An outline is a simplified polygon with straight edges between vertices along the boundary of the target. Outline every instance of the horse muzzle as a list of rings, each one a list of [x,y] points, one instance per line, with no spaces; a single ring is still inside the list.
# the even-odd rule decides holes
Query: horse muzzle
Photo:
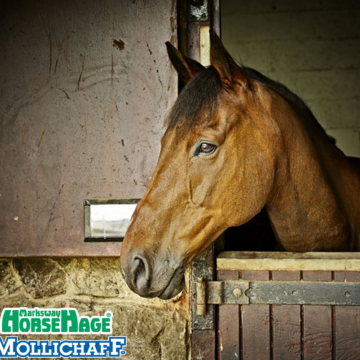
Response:
[[[135,253],[121,260],[121,272],[127,284],[132,291],[143,297],[150,298],[158,297],[162,299],[169,299],[175,296],[182,291],[185,282],[184,277],[185,267],[182,265],[177,265],[174,261],[158,258],[155,263],[152,264],[143,254]]]

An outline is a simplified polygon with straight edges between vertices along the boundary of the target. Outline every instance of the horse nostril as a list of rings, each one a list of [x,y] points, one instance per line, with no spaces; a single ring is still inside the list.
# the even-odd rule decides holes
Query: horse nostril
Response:
[[[134,257],[133,264],[131,273],[132,271],[133,284],[137,290],[141,293],[145,291],[148,288],[149,284],[149,265],[145,258],[142,257],[138,255],[137,255],[135,256]]]
[[[134,280],[136,283],[136,279],[140,276],[145,272],[145,266],[143,260],[139,258],[135,258],[134,261]]]

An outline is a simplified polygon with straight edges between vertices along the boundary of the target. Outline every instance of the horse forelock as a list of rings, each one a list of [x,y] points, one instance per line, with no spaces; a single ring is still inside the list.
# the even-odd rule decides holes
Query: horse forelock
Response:
[[[222,88],[220,78],[215,69],[211,66],[197,74],[184,88],[179,95],[167,119],[167,127],[176,127],[183,130],[190,129],[205,119],[206,123],[210,122],[214,114],[218,104],[218,96]]]

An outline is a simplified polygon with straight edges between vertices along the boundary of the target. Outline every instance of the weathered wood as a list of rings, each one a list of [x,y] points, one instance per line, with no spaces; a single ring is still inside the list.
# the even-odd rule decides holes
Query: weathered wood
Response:
[[[210,246],[200,257],[194,260],[191,264],[191,305],[192,313],[191,326],[193,330],[207,330],[214,329],[215,317],[215,305],[206,305],[206,313],[204,316],[200,316],[196,315],[196,306],[197,302],[196,295],[196,283],[199,278],[202,278],[206,281],[212,281],[215,276],[215,272],[213,264],[214,262],[214,246]]]
[[[292,271],[290,270],[317,271],[344,271],[349,270],[356,271],[360,271],[360,253],[327,253],[315,252],[301,253],[279,252],[221,252],[217,258],[217,267],[219,270],[224,269],[233,270],[238,269],[247,270]]]
[[[337,360],[345,360],[360,359],[360,306],[344,307],[336,306],[334,311],[335,333],[335,354]],[[334,279],[335,281],[360,282],[360,273],[356,272],[335,272]]]
[[[316,281],[327,282],[331,282],[332,278],[332,274],[331,271],[304,271],[303,274],[303,280],[306,281],[311,281],[318,282]]]
[[[303,325],[302,331],[303,337],[303,351],[304,359],[308,359],[327,360],[332,359],[332,348],[333,344],[332,337],[332,311],[331,306],[302,305]],[[303,273],[303,281],[331,281],[331,272],[326,272],[322,271],[316,272],[309,271]]]
[[[220,360],[236,360],[240,358],[240,346],[239,342],[240,336],[240,326],[239,305],[220,305],[218,315],[218,337],[217,341],[218,347],[218,356]],[[237,280],[239,277],[239,271],[229,271],[223,270],[217,272],[217,280]]]
[[[216,342],[215,337],[215,330],[193,330],[191,336],[191,359],[198,360],[215,360],[216,358],[215,346]]]
[[[245,359],[322,359],[346,360],[351,359],[360,359],[360,306],[300,305],[260,305],[253,304],[240,306],[240,358]],[[277,270],[269,272],[264,270],[248,270],[251,266],[239,266],[240,278],[250,282],[250,288],[256,283],[266,292],[265,287],[276,289],[276,282],[280,285],[282,281],[294,282],[299,281],[301,276],[300,284],[306,285],[310,282],[315,282],[315,291],[320,291],[320,296],[326,300],[329,296],[323,291],[320,283],[329,282],[330,286],[337,289],[335,297],[339,299],[344,295],[349,299],[353,299],[359,296],[357,292],[358,287],[351,288],[351,283],[360,283],[360,273],[356,271],[323,271],[324,267],[313,265],[307,267],[310,271],[303,271],[303,267],[296,271],[292,271],[292,265],[288,270]],[[351,260],[346,260],[345,254],[328,253],[323,255],[313,254],[306,260],[316,263],[320,258],[329,264],[338,262],[339,267],[355,269],[360,254],[345,253]],[[259,269],[268,267],[266,255],[258,253],[249,253],[246,261],[250,264],[259,259],[263,262],[252,267]],[[349,294],[342,294],[342,289],[334,281],[348,284]],[[273,265],[278,261],[282,261],[287,257],[282,254],[283,259],[274,259],[269,267],[274,269]],[[306,259],[303,254],[292,254],[300,258]],[[232,259],[238,258],[240,256],[233,254]],[[251,296],[251,290],[246,293]],[[272,285],[269,277],[273,281]]]
[[[241,305],[242,343],[241,342],[242,353],[242,358],[248,360],[266,360],[270,359],[270,305]],[[269,273],[266,271],[242,271],[241,276],[243,280],[269,280]]]
[[[187,56],[195,60],[200,61],[200,28],[202,24],[198,22],[189,22],[187,25],[187,36],[188,40],[187,47]]]
[[[300,272],[298,271],[272,271],[272,280],[275,281],[300,281]]]
[[[191,341],[191,359],[198,360],[215,360],[216,356],[217,325],[215,320],[215,305],[207,305],[207,313],[202,320],[198,316],[196,319],[192,318],[192,329],[196,326],[200,328],[214,326],[214,330],[192,330]],[[178,9],[178,23],[179,47],[186,55],[195,60],[200,61],[200,31],[201,27],[210,25],[210,20],[202,22],[189,21],[188,12],[189,9],[185,1],[171,2]],[[206,257],[205,261],[199,261],[199,257],[192,262],[192,282],[194,282],[194,277],[202,277],[206,280],[212,280],[215,276],[215,266],[214,251],[217,253],[223,246],[224,239],[221,235],[222,239],[212,246],[211,257],[209,253]],[[212,16],[212,22],[217,25],[216,28],[219,29],[220,15],[220,11],[215,11],[217,2],[209,2],[209,10]],[[195,305],[194,292],[192,288],[191,303],[192,310]],[[210,57],[205,55],[203,50],[202,58]],[[205,257],[201,255],[200,259]],[[211,50],[208,47],[207,51]]]
[[[360,276],[359,272],[355,271],[343,271],[341,272],[335,272],[334,275],[334,281],[339,282],[360,282]]]
[[[257,280],[258,281],[265,281],[269,280],[269,272],[267,271],[254,271],[242,270],[241,273],[241,278],[242,280],[253,281]]]
[[[299,360],[301,357],[301,312],[299,305],[274,305],[271,307],[272,345],[272,358],[275,360]],[[300,271],[274,271],[272,274],[272,280],[277,281],[300,281]]]

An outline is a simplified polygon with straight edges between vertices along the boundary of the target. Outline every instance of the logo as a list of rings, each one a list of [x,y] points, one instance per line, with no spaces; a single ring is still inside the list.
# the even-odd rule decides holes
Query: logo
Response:
[[[126,344],[126,337],[109,337],[108,340],[95,341],[79,340],[73,341],[67,340],[61,341],[55,340],[51,341],[25,340],[18,341],[18,337],[7,337],[4,343],[0,336],[0,358],[10,358],[23,357],[36,358],[40,357],[53,358],[65,357],[84,358],[109,358],[116,357],[118,358],[127,353],[123,349]]]
[[[77,309],[73,308],[52,309],[4,308],[1,314],[0,323],[0,333],[5,335],[10,334],[77,334],[81,335],[100,334],[112,334],[112,311],[107,311],[104,316],[79,316]],[[126,336],[111,336],[106,340],[18,340],[18,336],[7,336],[4,341],[0,336],[0,358],[10,358],[25,357],[34,358],[38,357],[53,358],[67,357],[78,358],[95,358],[120,357],[127,352],[123,349],[127,344],[127,340]]]
[[[107,311],[104,316],[79,316],[77,309],[73,308],[55,309],[42,309],[36,308],[32,309],[22,308],[5,308],[2,312],[0,322],[0,333],[7,334],[37,334],[41,333],[46,334],[112,334],[112,312]]]

